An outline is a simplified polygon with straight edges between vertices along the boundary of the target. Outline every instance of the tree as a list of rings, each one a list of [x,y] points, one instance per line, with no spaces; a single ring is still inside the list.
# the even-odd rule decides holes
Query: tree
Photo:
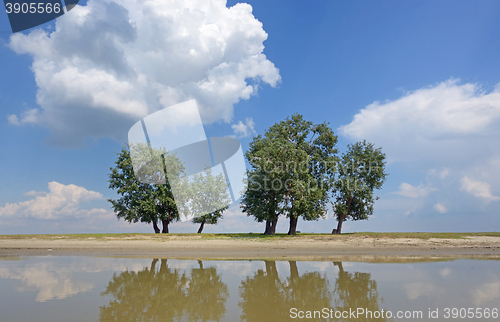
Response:
[[[253,171],[247,173],[247,188],[242,198],[241,208],[243,212],[254,217],[257,222],[266,222],[266,226],[264,235],[274,235],[276,230],[277,223],[282,211],[280,204],[283,198],[281,191],[270,189],[263,189],[264,185],[269,181],[269,178],[264,171]]]
[[[126,146],[118,153],[118,157],[114,168],[110,168],[109,181],[109,188],[116,190],[121,197],[116,200],[108,198],[118,218],[122,218],[129,222],[141,222],[152,223],[155,233],[159,233],[158,221],[162,222],[163,226],[162,233],[169,233],[168,225],[173,221],[179,220],[179,214],[170,185],[173,180],[183,180],[183,166],[174,155],[169,155],[164,149],[152,148],[144,144],[137,144],[130,146]],[[132,163],[132,158],[139,169],[137,179]],[[169,164],[169,180],[165,179],[166,165]]]
[[[204,172],[193,175],[192,183],[190,186],[193,192],[204,198],[193,198],[193,202],[191,203],[192,213],[197,214],[204,214],[193,218],[192,222],[201,224],[197,233],[201,233],[205,224],[217,224],[220,219],[222,219],[222,213],[229,208],[225,206],[231,203],[228,187],[227,183],[222,173],[216,176],[212,175],[212,168],[207,168]],[[216,209],[220,208],[215,211],[211,211],[212,209]]]
[[[311,220],[316,220],[326,215],[326,205],[335,167],[337,148],[336,150],[337,137],[327,123],[315,124],[304,120],[302,115],[295,114],[282,121],[275,124],[268,129],[263,137],[259,135],[251,142],[246,155],[252,168],[249,172],[249,182],[248,189],[242,199],[242,209],[250,216],[254,216],[257,221],[277,222],[279,216],[284,215],[290,219],[289,235],[295,235],[298,219]],[[258,203],[258,199],[263,200],[264,205]],[[265,225],[269,228],[273,225]]]
[[[374,190],[381,188],[386,179],[385,167],[386,163],[385,158],[385,154],[381,152],[381,148],[375,148],[373,144],[363,141],[348,146],[348,150],[341,156],[337,169],[337,179],[332,187],[333,200],[332,205],[333,211],[338,223],[337,228],[332,231],[332,234],[340,234],[343,222],[350,218],[355,221],[358,220],[367,220],[373,213],[373,207],[374,201],[380,198],[374,196]]]

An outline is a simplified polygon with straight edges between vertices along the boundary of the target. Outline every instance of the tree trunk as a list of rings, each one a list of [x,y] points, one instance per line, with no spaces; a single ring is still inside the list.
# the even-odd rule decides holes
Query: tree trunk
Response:
[[[344,221],[344,217],[343,215],[339,215],[337,229],[334,229],[332,232],[332,234],[341,234],[342,225]]]
[[[152,222],[155,233],[160,233],[160,230],[155,219],[152,221]]]
[[[163,233],[169,233],[169,228],[168,226],[170,222],[170,219],[163,219],[162,222],[163,227],[162,232]]]
[[[298,221],[298,217],[294,217],[293,214],[290,218],[290,224],[289,228],[288,235],[296,235],[296,229]]]
[[[270,220],[266,220],[266,226],[265,230],[264,235],[269,235],[270,233],[271,226],[271,222]]]
[[[347,210],[346,214],[339,214],[338,218],[338,222],[337,229],[332,231],[332,234],[341,234],[342,225],[347,216],[351,213],[350,212],[351,203],[353,199],[353,197],[350,197],[347,201]]]
[[[197,232],[198,233],[202,233],[204,227],[205,221],[202,221],[200,226]]]
[[[278,220],[278,219],[277,215],[274,220],[271,222],[269,234],[271,235],[275,235],[276,228]]]

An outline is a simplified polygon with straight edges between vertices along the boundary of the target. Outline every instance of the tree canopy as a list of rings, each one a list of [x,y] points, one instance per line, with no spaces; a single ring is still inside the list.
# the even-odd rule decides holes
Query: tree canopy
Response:
[[[204,172],[193,175],[193,179],[191,185],[190,185],[194,192],[202,198],[195,198],[191,204],[194,213],[203,215],[194,217],[192,222],[201,224],[197,233],[201,233],[205,224],[215,225],[223,216],[223,212],[229,208],[226,206],[232,202],[230,197],[227,183],[222,173],[214,176],[211,168],[207,168]],[[218,209],[213,212],[212,209]]]
[[[367,220],[373,213],[373,204],[379,197],[374,196],[374,190],[381,188],[386,179],[385,166],[385,155],[380,148],[375,148],[374,144],[363,141],[348,146],[348,149],[341,157],[337,167],[337,175],[336,180],[332,188],[333,199],[332,204],[334,215],[338,221],[337,228],[332,231],[332,233],[341,234],[342,223],[348,219],[357,220]]]
[[[328,194],[334,173],[337,149],[336,150],[337,137],[327,123],[315,124],[309,121],[305,121],[302,115],[295,114],[282,121],[275,124],[266,131],[264,136],[257,136],[251,143],[246,155],[252,169],[248,173],[248,188],[242,199],[242,209],[250,216],[254,216],[257,221],[268,221],[268,228],[274,228],[278,219],[281,214],[290,219],[289,235],[295,235],[298,219],[315,220],[325,216],[327,209]]]
[[[183,168],[174,155],[168,155],[164,149],[152,149],[145,145],[136,145],[131,148],[127,145],[119,152],[114,168],[110,168],[111,172],[109,175],[109,188],[116,190],[121,197],[117,199],[108,199],[112,206],[118,218],[122,218],[129,222],[139,222],[152,223],[154,228],[155,233],[159,233],[158,221],[162,222],[163,226],[162,233],[169,233],[168,225],[173,221],[179,220],[179,213],[174,199],[169,181],[165,179],[165,163],[177,164],[177,166],[171,166],[172,169],[177,169],[178,173],[172,173],[172,177],[181,178]],[[134,162],[143,162],[144,166],[138,171],[139,178],[136,177],[132,163],[131,153],[133,154]],[[154,153],[153,157],[149,159],[142,158],[149,153]],[[162,164],[154,164],[157,160],[161,160]]]

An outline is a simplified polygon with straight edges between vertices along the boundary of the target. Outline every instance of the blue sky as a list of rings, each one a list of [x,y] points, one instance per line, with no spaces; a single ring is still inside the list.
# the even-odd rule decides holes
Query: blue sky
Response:
[[[163,107],[192,98],[201,103],[207,136],[237,136],[245,149],[254,134],[261,134],[270,126],[297,111],[313,122],[328,121],[339,137],[339,150],[344,151],[347,144],[365,139],[381,147],[388,157],[388,180],[379,194],[374,216],[368,221],[345,223],[344,231],[497,231],[500,226],[500,149],[498,144],[500,124],[500,41],[498,37],[500,5],[497,1],[355,1],[253,1],[237,5],[237,1],[166,1],[159,4],[151,1],[119,0],[115,1],[89,0],[54,22],[13,35],[10,31],[6,14],[0,14],[0,122],[1,154],[0,233],[141,232],[152,232],[151,226],[116,221],[106,200],[117,195],[107,187],[107,174],[125,140],[128,128],[141,118]],[[204,228],[208,232],[237,232],[260,231],[265,228],[240,213],[238,205],[233,205],[218,226]],[[330,212],[327,219],[314,222],[300,222],[297,229],[304,232],[330,232],[335,223]],[[197,227],[189,222],[172,224],[171,232],[195,232]],[[277,230],[286,233],[289,221],[280,219]]]

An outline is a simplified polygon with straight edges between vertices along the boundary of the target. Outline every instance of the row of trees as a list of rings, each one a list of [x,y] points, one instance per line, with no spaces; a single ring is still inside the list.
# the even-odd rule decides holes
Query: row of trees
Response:
[[[198,261],[198,266],[189,270],[182,270],[170,267],[166,259],[154,259],[149,267],[138,272],[126,271],[114,275],[102,295],[111,298],[109,304],[100,307],[99,322],[120,321],[177,321],[181,319],[188,321],[219,321],[227,314],[226,304],[229,297],[228,285],[224,282],[223,277],[216,267],[203,265],[203,261]],[[280,276],[275,261],[265,261],[265,269],[258,269],[253,276],[246,277],[239,286],[240,299],[238,305],[241,310],[240,321],[284,321],[290,319],[290,308],[297,308],[301,310],[320,311],[324,308],[332,307],[337,311],[346,311],[364,308],[368,311],[380,311],[383,300],[379,293],[376,281],[371,278],[371,274],[367,273],[345,271],[341,262],[332,263],[338,268],[338,274],[332,286],[326,275],[315,272],[299,273],[296,261],[289,261],[289,276]],[[373,319],[368,318],[367,321],[391,321],[387,318]],[[342,321],[354,321],[354,318],[347,318]]]
[[[337,137],[327,123],[316,124],[305,120],[301,114],[295,114],[269,128],[263,136],[259,135],[253,139],[246,154],[251,167],[247,174],[248,180],[241,202],[242,211],[259,222],[265,222],[265,234],[275,234],[277,223],[280,218],[287,218],[289,222],[288,235],[296,235],[299,218],[310,221],[326,217],[329,207],[338,223],[331,233],[340,234],[345,220],[366,220],[373,214],[373,203],[379,198],[374,195],[374,191],[381,188],[386,179],[385,166],[385,154],[372,144],[364,141],[349,145],[346,152],[338,157]],[[180,219],[178,208],[174,201],[171,185],[167,179],[155,184],[139,182],[134,176],[129,147],[125,147],[119,154],[117,162],[110,175],[110,188],[116,189],[121,196],[118,200],[110,199],[117,216],[131,222],[143,222],[152,223],[156,233],[160,232],[157,223],[161,221],[163,225],[162,232],[167,233],[169,223]],[[217,187],[203,191],[200,187],[197,193],[202,193],[206,199],[220,200],[224,198],[223,178],[214,177],[208,169],[204,174],[200,174],[192,185]],[[200,224],[200,234],[205,224],[217,224],[227,206],[210,213],[194,218],[193,222]],[[175,162],[175,156],[162,157],[164,173],[167,173],[165,163]],[[182,177],[183,166],[175,166],[175,177]],[[165,151],[155,151],[163,156]]]

